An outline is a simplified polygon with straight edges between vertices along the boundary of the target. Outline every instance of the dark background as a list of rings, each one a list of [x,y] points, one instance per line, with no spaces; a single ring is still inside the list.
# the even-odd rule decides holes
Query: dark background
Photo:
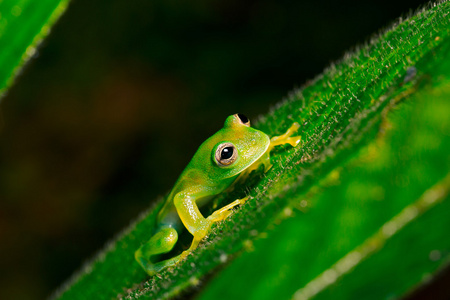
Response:
[[[25,68],[1,104],[0,167],[0,299],[40,299],[46,297],[110,239],[158,197],[168,191],[201,142],[221,127],[227,115],[240,112],[253,119],[265,113],[291,90],[313,78],[352,47],[367,40],[369,36],[426,1],[317,1],[313,2],[277,1],[98,1],[74,0],[41,47],[36,57]]]

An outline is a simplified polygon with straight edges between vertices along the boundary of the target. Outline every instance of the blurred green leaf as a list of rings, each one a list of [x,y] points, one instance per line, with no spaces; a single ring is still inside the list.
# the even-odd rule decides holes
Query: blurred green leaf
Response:
[[[247,193],[252,197],[227,220],[217,225],[197,250],[184,261],[141,284],[146,276],[134,260],[133,253],[151,234],[155,215],[160,203],[116,239],[64,287],[56,296],[63,299],[110,298],[120,295],[132,299],[144,298],[167,299],[201,283],[208,274],[229,262],[228,267],[203,286],[198,296],[204,299],[228,298],[233,299],[263,298],[267,299],[308,298],[313,296],[333,298],[373,298],[402,296],[416,286],[421,284],[424,274],[430,276],[447,265],[449,245],[446,237],[449,183],[448,174],[450,163],[448,151],[450,131],[448,97],[450,93],[450,39],[449,2],[441,2],[398,22],[394,26],[329,69],[303,89],[294,91],[287,99],[258,122],[257,127],[270,135],[282,134],[294,121],[302,123],[303,144],[295,149],[285,148],[276,151],[273,168],[264,177],[219,198],[219,203],[230,201]]]
[[[24,64],[37,53],[39,44],[50,31],[51,27],[67,7],[69,0],[41,0],[37,1],[27,0],[5,0],[0,2],[0,99],[12,82],[19,73]]]

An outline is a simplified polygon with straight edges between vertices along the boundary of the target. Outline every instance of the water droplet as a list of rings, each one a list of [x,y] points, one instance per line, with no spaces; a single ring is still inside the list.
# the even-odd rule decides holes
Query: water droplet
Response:
[[[410,81],[415,77],[417,73],[417,69],[414,67],[410,67],[406,70],[406,74],[403,82],[406,83]]]
[[[29,46],[26,50],[26,54],[30,57],[34,56],[36,53],[36,48],[32,46]]]
[[[20,6],[16,5],[11,9],[11,14],[16,17],[18,17],[22,12],[22,8]]]
[[[429,259],[432,261],[436,261],[440,259],[441,259],[441,252],[438,250],[432,250],[429,254]]]

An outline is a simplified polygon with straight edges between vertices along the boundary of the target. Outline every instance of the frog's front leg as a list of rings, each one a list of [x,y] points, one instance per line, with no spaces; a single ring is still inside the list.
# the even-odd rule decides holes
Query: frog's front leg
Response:
[[[190,194],[182,192],[175,196],[174,200],[174,204],[183,223],[188,230],[193,236],[193,240],[190,248],[181,254],[180,259],[185,257],[191,252],[196,249],[201,241],[209,232],[211,227],[214,223],[225,219],[232,213],[231,209],[235,206],[244,203],[246,199],[237,200],[218,210],[217,210],[205,219],[197,207],[196,200],[201,194]]]
[[[275,136],[270,139],[270,144],[268,149],[267,152],[270,152],[275,146],[290,143],[293,147],[297,146],[301,139],[301,136],[291,136],[296,132],[297,132],[300,127],[300,125],[296,122],[294,122],[288,130],[284,134],[279,136]]]
[[[301,140],[301,136],[291,136],[297,132],[300,126],[297,122],[294,122],[288,130],[283,134],[279,136],[275,136],[270,139],[270,144],[268,148],[261,158],[246,170],[240,177],[245,178],[251,171],[257,169],[261,164],[265,166],[264,167],[265,173],[273,166],[270,162],[270,153],[274,148],[275,146],[280,145],[289,144],[295,147],[299,144]]]

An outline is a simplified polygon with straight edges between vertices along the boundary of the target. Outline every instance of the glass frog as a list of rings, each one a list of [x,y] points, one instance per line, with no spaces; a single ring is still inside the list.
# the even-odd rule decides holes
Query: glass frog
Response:
[[[153,236],[138,249],[135,253],[136,260],[149,275],[153,275],[168,267],[176,264],[194,250],[208,233],[213,223],[226,219],[232,212],[232,208],[245,202],[247,198],[239,199],[215,211],[206,218],[201,214],[199,208],[213,197],[232,187],[238,178],[245,178],[251,171],[257,169],[262,163],[266,172],[271,167],[270,160],[270,152],[275,146],[288,143],[295,147],[300,141],[300,136],[292,136],[300,127],[298,123],[294,123],[285,134],[271,138],[263,132],[251,127],[249,119],[242,114],[234,114],[227,118],[223,128],[209,138],[200,146],[190,162],[181,174],[171,191],[165,199],[165,203],[156,217],[157,226]],[[193,240],[189,249],[174,257],[159,262],[157,257],[172,250],[178,239],[178,233],[184,226],[193,236]]]

